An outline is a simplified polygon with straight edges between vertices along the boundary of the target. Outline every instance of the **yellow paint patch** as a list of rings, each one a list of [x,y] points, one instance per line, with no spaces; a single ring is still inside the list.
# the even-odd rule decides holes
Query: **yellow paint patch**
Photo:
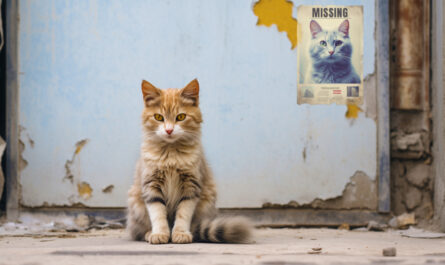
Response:
[[[76,143],[76,147],[75,154],[81,153],[80,152],[84,146],[88,143],[88,139],[83,139],[85,140],[82,140]]]
[[[92,194],[92,190],[93,191],[90,185],[86,182],[82,182],[77,184],[78,190],[78,192],[79,196],[86,200],[87,199],[91,198]]]
[[[289,1],[285,0],[260,0],[254,5],[253,10],[254,14],[258,17],[257,25],[263,25],[269,27],[272,25],[276,25],[279,32],[287,32],[287,36],[291,43],[293,49],[295,48],[298,42],[297,33],[297,20],[292,17],[293,3]]]
[[[349,119],[354,119],[358,117],[359,112],[363,112],[363,111],[360,107],[355,104],[347,104],[347,110],[345,114],[345,117]]]

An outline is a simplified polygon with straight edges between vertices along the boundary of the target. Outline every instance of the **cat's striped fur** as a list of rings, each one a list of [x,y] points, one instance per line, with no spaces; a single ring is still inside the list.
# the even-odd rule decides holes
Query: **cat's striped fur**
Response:
[[[216,189],[212,174],[206,162],[201,143],[201,129],[202,117],[199,107],[199,85],[196,79],[182,89],[174,89],[160,90],[146,81],[141,84],[145,103],[145,107],[142,115],[143,135],[140,158],[137,164],[134,179],[134,183],[129,192],[128,205],[127,228],[132,238],[136,240],[145,240],[153,244],[158,244],[171,242],[176,243],[189,243],[194,241],[243,243],[248,242],[251,234],[251,225],[246,219],[239,217],[226,218],[217,216],[217,211],[215,207],[216,195]],[[182,113],[186,115],[184,120],[179,121],[177,116]],[[154,117],[157,113],[163,117],[162,122]]]

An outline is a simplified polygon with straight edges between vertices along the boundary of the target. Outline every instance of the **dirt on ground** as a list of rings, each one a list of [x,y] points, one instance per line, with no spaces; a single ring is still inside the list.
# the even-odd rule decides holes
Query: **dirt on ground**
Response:
[[[92,230],[84,232],[47,232],[39,234],[26,233],[22,234],[0,235],[0,264],[41,265],[58,264],[107,264],[253,264],[274,265],[289,264],[293,265],[316,264],[445,264],[445,238],[438,234],[431,234],[437,238],[417,238],[427,235],[421,232],[416,235],[416,231],[403,235],[403,231],[397,230],[389,230],[384,232],[358,231],[331,229],[265,229],[256,229],[254,243],[238,245],[232,244],[197,243],[182,245],[175,244],[157,245],[151,245],[145,242],[139,242],[129,241],[124,229],[110,230]],[[388,252],[390,256],[383,256],[384,249]]]

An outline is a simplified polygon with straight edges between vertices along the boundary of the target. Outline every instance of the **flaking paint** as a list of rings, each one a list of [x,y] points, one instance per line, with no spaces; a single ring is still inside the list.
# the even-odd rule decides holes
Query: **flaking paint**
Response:
[[[204,115],[203,144],[218,185],[220,207],[260,207],[265,201],[281,204],[294,200],[297,204],[307,204],[318,198],[323,200],[340,196],[354,172],[361,171],[374,181],[376,172],[376,123],[361,112],[353,124],[344,118],[345,106],[297,106],[295,102],[296,94],[296,50],[289,49],[289,39],[280,37],[276,31],[256,25],[258,20],[250,1],[135,1],[130,4],[126,1],[42,1],[20,1],[20,72],[26,73],[20,76],[20,121],[34,141],[34,148],[25,148],[22,155],[29,163],[22,173],[23,204],[27,206],[82,204],[91,207],[125,207],[126,192],[131,183],[133,170],[140,143],[140,112],[143,106],[139,86],[143,77],[161,88],[180,87],[197,76],[201,85],[201,107]],[[364,58],[364,74],[370,74],[374,69],[374,1],[363,1],[365,13],[365,50],[369,51]],[[81,169],[78,181],[87,183],[92,191],[89,200],[79,199],[77,184],[62,180],[66,173],[64,165],[77,151],[79,159],[74,168]],[[298,4],[329,4],[329,1],[294,1],[294,7]],[[79,150],[75,143],[86,138],[91,140]],[[111,183],[115,187],[111,193],[100,192]],[[355,4],[351,1],[343,0],[338,5]]]
[[[291,49],[295,48],[298,42],[297,33],[297,28],[298,24],[296,19],[292,17],[293,7],[293,2],[286,0],[260,0],[253,5],[253,11],[258,18],[257,25],[263,25],[269,27],[275,24],[279,32],[286,32],[288,38],[291,44]]]
[[[87,200],[91,198],[93,190],[90,185],[86,182],[81,182],[77,184],[77,190],[79,195],[83,200]]]
[[[359,113],[364,111],[356,104],[347,104],[347,110],[345,114],[345,117],[348,119],[355,119],[357,118]]]

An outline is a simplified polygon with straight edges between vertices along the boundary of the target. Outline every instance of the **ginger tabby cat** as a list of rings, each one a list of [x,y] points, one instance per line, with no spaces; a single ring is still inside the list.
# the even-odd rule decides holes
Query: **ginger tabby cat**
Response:
[[[177,243],[189,243],[193,241],[214,242],[247,243],[251,235],[251,225],[246,219],[239,217],[218,217],[215,205],[216,197],[216,189],[212,174],[204,156],[201,140],[201,130],[202,116],[199,106],[199,82],[195,79],[182,89],[171,89],[161,90],[144,80],[142,84],[142,92],[145,105],[142,115],[143,135],[140,158],[137,164],[134,179],[134,183],[129,191],[127,228],[133,240],[145,240],[152,244]]]

